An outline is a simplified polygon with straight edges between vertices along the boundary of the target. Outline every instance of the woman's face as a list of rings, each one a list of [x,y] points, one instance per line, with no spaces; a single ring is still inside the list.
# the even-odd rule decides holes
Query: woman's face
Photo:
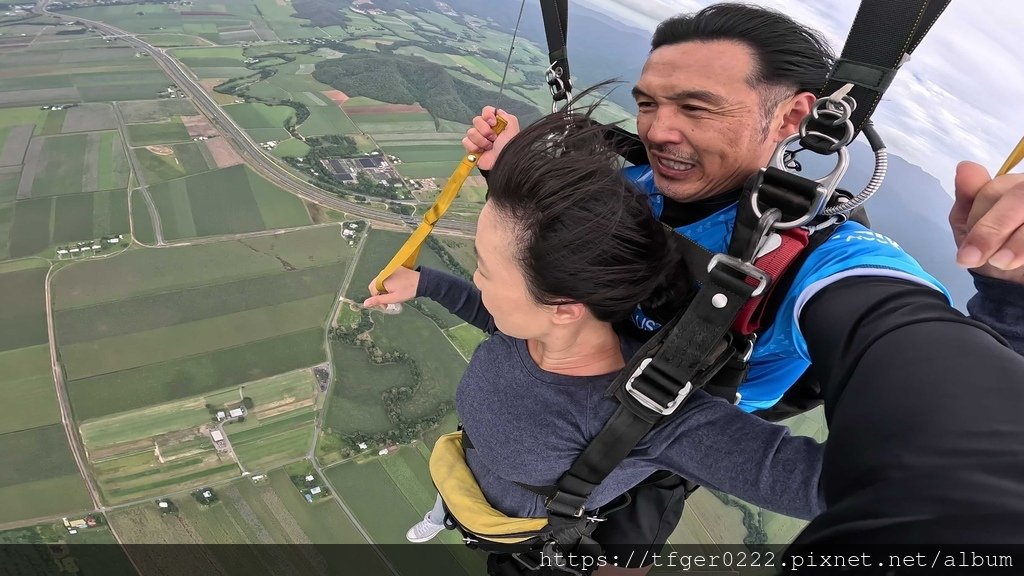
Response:
[[[480,290],[483,303],[494,319],[497,328],[504,334],[521,339],[534,339],[543,336],[551,327],[552,306],[539,305],[529,294],[525,277],[514,257],[518,249],[511,225],[504,216],[495,210],[491,202],[486,202],[478,219],[475,246],[477,257],[477,268],[473,277],[474,284]]]

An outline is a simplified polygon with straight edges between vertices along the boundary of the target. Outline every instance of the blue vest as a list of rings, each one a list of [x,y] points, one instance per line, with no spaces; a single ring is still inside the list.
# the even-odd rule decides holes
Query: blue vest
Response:
[[[741,395],[740,408],[748,412],[772,407],[811,365],[806,343],[799,329],[798,318],[804,304],[817,292],[834,281],[851,276],[882,276],[899,278],[927,285],[939,290],[952,302],[949,292],[894,241],[855,222],[846,222],[839,226],[831,237],[809,255],[782,301],[777,315],[769,329],[759,336],[751,358],[749,373],[739,389]],[[697,222],[676,228],[678,232],[714,252],[727,252],[738,208],[735,203]],[[664,202],[664,196],[655,188],[653,174],[649,166],[637,166],[625,169],[624,174],[641,190],[647,194],[655,215],[660,217]],[[634,324],[645,330],[656,330],[660,325],[644,315],[639,306],[633,315]]]

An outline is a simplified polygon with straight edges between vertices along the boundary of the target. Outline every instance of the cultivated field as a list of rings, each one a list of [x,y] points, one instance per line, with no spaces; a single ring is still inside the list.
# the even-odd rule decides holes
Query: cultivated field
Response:
[[[346,573],[383,574],[388,570],[362,537],[334,499],[324,499],[307,503],[283,471],[276,471],[256,484],[247,478],[214,488],[219,500],[210,506],[202,506],[187,495],[173,498],[179,512],[161,516],[156,506],[150,503],[112,512],[109,520],[128,543],[206,544],[210,545],[235,543],[272,544],[348,543],[365,545],[330,548],[305,546],[288,548],[268,546],[200,546],[192,548],[196,553],[183,557],[158,547],[132,547],[132,559],[147,571],[178,575],[217,573],[229,565],[231,572],[327,575]]]
[[[191,247],[130,251],[116,258],[77,264],[59,272],[54,281],[55,318],[58,343],[69,380],[69,390],[76,417],[82,421],[184,398],[317,364],[324,358],[322,329],[353,250],[341,239],[337,225],[299,231]]]
[[[80,428],[95,475],[106,498],[114,503],[196,488],[206,484],[238,476],[244,470],[260,472],[255,464],[269,466],[301,458],[310,448],[312,436],[312,421],[308,418],[301,424],[288,429],[279,422],[295,415],[310,416],[317,386],[311,372],[305,369],[206,394],[130,411],[85,422]],[[215,413],[242,405],[248,408],[244,423],[228,423],[222,428],[242,464],[241,470],[230,453],[219,451],[210,438],[211,431],[217,429]],[[293,428],[301,430],[305,439],[291,452],[282,442],[283,438],[295,443]],[[248,453],[261,450],[270,452],[250,461]]]
[[[0,468],[0,522],[8,522],[87,508],[90,504],[84,485],[71,454],[60,418],[51,370],[45,317],[44,284],[48,266],[43,261],[22,261],[0,265],[0,294],[4,294],[5,304],[0,310],[0,395],[4,400],[3,417],[0,421],[0,452],[4,459],[4,466]]]
[[[310,220],[301,200],[267,181],[246,166],[239,165],[172,180],[150,187],[150,191],[160,215],[164,236],[167,240],[243,233],[308,225]]]
[[[207,158],[209,151],[203,143],[190,143],[168,146],[151,146],[135,149],[134,153],[142,169],[145,182],[150,185],[191,175],[202,173],[211,170],[211,159]]]

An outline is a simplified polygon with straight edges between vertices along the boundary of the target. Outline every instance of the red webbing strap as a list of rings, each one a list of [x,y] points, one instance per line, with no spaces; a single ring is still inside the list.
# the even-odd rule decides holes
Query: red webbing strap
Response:
[[[777,279],[782,277],[793,262],[797,260],[809,242],[809,235],[807,230],[803,228],[795,228],[778,232],[782,239],[781,246],[757,259],[753,264],[764,272],[769,277],[770,281],[768,288],[761,294],[756,297],[749,299],[740,311],[733,324],[733,330],[745,336],[753,334],[759,329],[763,318],[764,309],[761,305],[767,301],[775,288]],[[756,285],[756,280],[748,277],[747,284]]]

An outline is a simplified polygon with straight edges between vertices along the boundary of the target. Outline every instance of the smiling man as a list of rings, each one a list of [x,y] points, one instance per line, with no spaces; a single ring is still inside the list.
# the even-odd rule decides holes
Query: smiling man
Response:
[[[990,448],[987,437],[955,415],[970,406],[973,414],[984,414],[985,429],[995,434],[1024,434],[1014,402],[988,402],[982,392],[963,387],[964,382],[986,387],[994,398],[1024,398],[1024,388],[1007,384],[1022,360],[1000,347],[990,331],[951,308],[947,291],[895,243],[855,222],[844,222],[804,260],[782,298],[770,327],[759,334],[738,399],[740,409],[763,414],[774,409],[810,367],[822,386],[831,437],[829,448],[844,456],[825,460],[826,495],[837,511],[824,514],[803,537],[858,529],[858,518],[883,518],[895,541],[912,539],[928,530],[901,529],[920,518],[1024,514],[1024,504],[1008,511],[1006,501],[1024,502],[1024,483],[1008,481],[1021,475],[1004,464],[1024,457],[1024,446],[1003,445],[1014,454],[958,466],[949,454],[979,454]],[[778,143],[798,131],[831,67],[833,54],[819,35],[777,12],[745,5],[720,4],[664,21],[654,33],[651,52],[633,92],[637,105],[637,128],[650,164],[625,169],[625,175],[646,193],[659,220],[715,253],[728,251],[744,182],[768,163]],[[613,555],[646,559],[660,550],[681,516],[684,498],[693,487],[678,477],[660,473],[632,491],[633,504],[609,516],[593,535]],[[969,165],[958,167],[957,200],[1002,194],[1010,201],[986,204],[991,210],[980,219],[970,208],[950,220],[961,241],[984,246],[966,265],[977,266],[993,258],[1002,245],[1016,255],[1001,268],[1019,268],[1024,262],[1024,233],[1016,233],[1024,215],[1020,202],[1024,186],[1020,176],[1003,176],[991,182]],[[516,131],[514,117],[499,138],[491,131],[495,110],[486,108],[463,140],[468,151],[482,153],[478,166],[485,170]],[[896,500],[861,495],[865,485],[844,482],[852,477],[874,477]],[[948,462],[951,470],[964,469],[959,482],[942,482],[942,471],[927,463]],[[639,307],[633,320],[640,329],[656,330],[660,323]],[[993,301],[1020,287],[979,285]],[[1000,481],[1008,490],[996,502],[982,487]],[[1004,324],[1002,333],[1023,351],[1021,332]],[[1010,533],[1011,521],[988,524],[995,538]],[[937,523],[941,539],[956,541],[962,532]],[[860,420],[843,420],[838,407],[845,401],[845,415],[868,409]],[[984,272],[1013,280],[1015,273],[988,268]],[[852,514],[842,504],[857,503]]]

